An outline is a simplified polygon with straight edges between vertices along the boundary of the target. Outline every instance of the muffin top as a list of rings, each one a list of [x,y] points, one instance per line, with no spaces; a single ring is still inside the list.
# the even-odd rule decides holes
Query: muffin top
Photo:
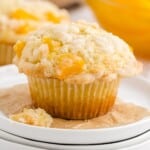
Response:
[[[56,25],[52,24],[42,28],[27,36],[25,40],[18,41],[14,47],[16,54],[14,61],[17,65],[20,71],[23,72],[29,76],[52,78],[63,80],[72,83],[89,83],[103,78],[104,79],[111,80],[120,77],[124,77],[133,76],[139,73],[142,69],[141,65],[136,59],[129,45],[119,38],[111,33],[109,33],[102,29],[96,24],[80,21],[64,24],[58,24]]]
[[[26,34],[29,32],[38,28],[44,24],[51,23],[58,23],[67,21],[69,18],[68,14],[65,10],[61,10],[51,3],[46,1],[34,0],[1,0],[0,5],[0,42],[5,42],[12,43],[16,41],[18,39],[22,38],[24,34]]]

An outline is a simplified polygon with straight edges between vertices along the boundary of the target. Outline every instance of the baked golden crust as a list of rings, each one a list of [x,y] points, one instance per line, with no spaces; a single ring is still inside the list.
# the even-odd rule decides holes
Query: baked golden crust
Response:
[[[56,79],[64,80],[70,82],[83,83],[83,82],[87,83],[95,81],[97,79],[105,78],[106,79],[113,79],[119,77],[133,76],[139,73],[142,69],[142,65],[136,60],[130,47],[122,40],[118,37],[101,29],[98,25],[80,21],[78,22],[70,23],[66,24],[50,25],[39,30],[35,32],[30,35],[24,40],[17,42],[14,48],[16,52],[15,62],[18,66],[20,71],[30,76],[45,77],[58,78]]]

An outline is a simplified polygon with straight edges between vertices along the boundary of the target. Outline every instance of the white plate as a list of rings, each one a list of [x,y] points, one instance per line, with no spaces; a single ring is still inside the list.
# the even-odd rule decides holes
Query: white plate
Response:
[[[27,145],[19,144],[21,143],[16,143],[4,140],[5,139],[0,139],[0,148],[3,150],[43,150],[43,149],[32,147]]]
[[[67,144],[89,144],[106,143],[118,141],[130,138],[138,135],[150,129],[150,118],[146,118],[135,123],[123,126],[111,128],[95,129],[88,129],[84,130],[74,129],[59,129],[51,128],[37,127],[19,123],[8,119],[1,111],[0,116],[0,129],[19,136],[35,140],[54,143]],[[124,100],[128,100],[131,102],[133,102],[146,107],[150,109],[150,84],[143,80],[136,78],[134,79],[128,79],[122,82],[122,83],[119,90],[119,97],[123,98]],[[8,87],[21,83],[23,83],[28,82],[27,81],[24,75],[19,75],[18,73],[16,78],[16,76],[11,77],[11,74],[9,74],[9,77],[4,78],[0,82],[0,88],[4,87]]]
[[[25,146],[32,148],[34,147],[41,149],[61,150],[109,150],[116,150],[120,149],[125,150],[137,150],[137,147],[139,150],[144,149],[142,150],[147,150],[143,148],[146,148],[150,146],[150,132],[145,133],[135,138],[133,138],[129,140],[124,141],[115,143],[112,143],[100,145],[64,145],[48,143],[34,141],[18,137],[0,130],[0,139],[5,141],[10,142],[14,144],[16,143],[17,145],[15,146],[21,146],[22,144],[23,148]],[[3,148],[2,146],[1,148]],[[14,150],[16,150],[15,148]]]

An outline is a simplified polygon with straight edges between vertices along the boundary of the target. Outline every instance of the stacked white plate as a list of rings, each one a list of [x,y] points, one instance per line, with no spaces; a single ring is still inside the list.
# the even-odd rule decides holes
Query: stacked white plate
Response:
[[[130,150],[147,150],[148,146],[150,149],[150,116],[144,119],[137,122],[131,124],[118,127],[111,128],[95,129],[87,129],[83,130],[75,129],[61,129],[38,127],[23,124],[13,121],[9,119],[0,111],[0,144],[3,150],[11,149],[12,150],[14,146],[19,149],[31,150],[38,149],[67,150],[115,150],[119,149]],[[140,78],[128,79],[122,82],[119,91],[119,97],[126,101],[132,102],[150,109],[150,83]],[[0,68],[0,78],[1,76],[0,84],[0,88],[9,87],[18,84],[27,82],[26,78],[23,74],[18,74],[16,69],[13,65],[5,67]],[[22,148],[19,147],[22,146]]]

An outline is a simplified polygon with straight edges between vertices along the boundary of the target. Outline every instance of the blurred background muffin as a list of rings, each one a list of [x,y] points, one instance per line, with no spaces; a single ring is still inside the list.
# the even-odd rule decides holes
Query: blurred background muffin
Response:
[[[59,8],[50,2],[37,0],[36,1],[32,0],[1,0],[0,5],[0,65],[8,64],[12,62],[12,59],[14,54],[12,48],[14,44],[18,39],[22,39],[25,35],[34,30],[35,30],[48,23],[56,23],[65,22],[69,20],[69,16],[67,12],[64,10],[57,9]]]
[[[96,24],[81,21],[79,22],[64,24],[58,24],[56,25],[52,24],[37,31],[27,36],[25,40],[18,41],[14,47],[16,53],[15,62],[21,72],[25,73],[28,77],[31,96],[35,106],[43,108],[54,117],[69,119],[87,119],[99,116],[108,112],[114,104],[120,79],[124,77],[134,76],[141,71],[141,65],[134,56],[131,48],[122,40],[118,37],[107,32],[102,29]]]

